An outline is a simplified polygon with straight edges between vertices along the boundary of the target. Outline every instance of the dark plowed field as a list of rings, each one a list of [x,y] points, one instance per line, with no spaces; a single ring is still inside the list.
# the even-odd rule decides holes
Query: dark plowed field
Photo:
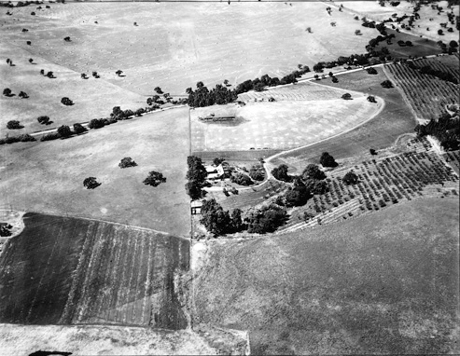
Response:
[[[174,289],[180,284],[180,274],[189,269],[189,244],[187,240],[144,229],[134,229],[125,226],[96,221],[30,213],[25,215],[25,230],[6,244],[4,253],[0,256],[0,322],[28,324],[89,324],[93,323],[148,326],[172,329],[181,329],[187,326],[185,315],[180,305],[178,292]]]

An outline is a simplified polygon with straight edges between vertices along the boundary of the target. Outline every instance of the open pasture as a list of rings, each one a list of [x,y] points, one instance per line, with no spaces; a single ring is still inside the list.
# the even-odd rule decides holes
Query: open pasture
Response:
[[[383,149],[393,145],[398,136],[413,131],[416,123],[412,112],[397,89],[385,89],[379,84],[388,78],[380,66],[377,75],[370,75],[364,70],[338,76],[339,83],[332,83],[330,78],[316,83],[348,90],[361,92],[366,95],[380,96],[385,102],[385,107],[372,119],[357,128],[336,137],[285,153],[280,154],[270,160],[270,164],[276,166],[283,164],[287,164],[291,173],[300,174],[309,163],[318,164],[322,152],[328,152],[342,165],[352,165],[370,157],[369,148]]]
[[[425,121],[432,119],[436,119],[446,112],[445,106],[458,102],[458,86],[454,84],[428,74],[422,74],[416,70],[414,70],[403,64],[391,64],[386,67],[391,75],[394,84],[401,88],[407,100],[410,104],[415,112],[418,120]]]
[[[339,92],[336,99],[325,101],[321,100],[317,101],[266,102],[250,103],[236,109],[236,119],[231,122],[201,122],[198,117],[211,113],[214,107],[200,108],[191,111],[191,123],[192,151],[246,150],[255,149],[288,149],[319,141],[338,134],[350,128],[361,124],[373,116],[384,105],[379,99],[377,104],[369,103],[363,95],[347,101],[340,98],[343,93]]]
[[[29,51],[31,55],[44,58],[77,72],[98,71],[103,79],[123,88],[139,94],[152,95],[154,87],[159,86],[172,94],[182,94],[189,87],[202,80],[209,87],[226,79],[234,84],[266,74],[280,77],[293,71],[299,63],[311,66],[321,60],[334,60],[339,56],[362,52],[368,41],[377,35],[376,29],[364,29],[353,19],[352,15],[336,11],[330,16],[326,11],[327,3],[294,3],[290,7],[281,2],[277,3],[196,3],[95,3],[76,2],[65,4],[50,4],[51,9],[36,10],[36,16],[30,16],[31,7],[15,8],[12,16],[1,15],[4,24],[2,31],[4,40]],[[127,77],[119,78],[113,73],[118,69],[123,70]],[[364,35],[358,37],[353,33],[359,27]],[[63,42],[65,36],[71,36],[71,42]],[[22,33],[22,27],[27,27],[30,32]],[[32,40],[32,46],[26,46],[26,40]],[[307,26],[312,28],[312,34],[306,31]],[[331,27],[330,22],[336,22],[336,27]]]
[[[150,228],[186,237],[190,230],[189,199],[184,189],[189,151],[188,108],[178,108],[124,121],[71,138],[44,142],[18,143],[11,145],[3,145],[0,151],[0,164],[2,175],[0,182],[0,191],[4,204],[11,204],[15,210],[42,212],[93,218]],[[143,181],[151,170],[160,171],[168,180],[156,187],[145,185]],[[95,177],[102,184],[95,189],[84,189],[83,182],[86,177]],[[139,166],[121,169],[118,165],[123,157],[131,157]]]
[[[424,198],[390,207],[379,212],[344,222],[283,235],[235,241],[213,241],[209,243],[205,266],[197,274],[195,289],[196,318],[201,321],[250,331],[251,353],[258,354],[438,354],[458,353],[458,335],[456,330],[458,322],[458,199]]]
[[[25,215],[25,229],[20,235],[8,241],[0,258],[0,300],[0,322],[26,324],[112,324],[148,326],[169,329],[184,329],[188,324],[179,300],[180,274],[189,269],[189,244],[188,240],[148,230],[89,220],[29,213]]]
[[[96,118],[109,116],[114,106],[121,106],[122,110],[129,109],[134,110],[146,106],[145,97],[114,85],[101,78],[97,80],[91,76],[91,72],[87,73],[90,79],[85,80],[80,78],[80,73],[60,65],[54,60],[48,60],[31,53],[25,49],[2,40],[0,44],[1,59],[0,64],[0,76],[2,83],[2,90],[9,87],[16,96],[10,97],[0,95],[0,109],[2,113],[0,117],[0,135],[3,139],[7,131],[11,135],[18,133],[30,132],[83,122]],[[6,123],[11,120],[18,120],[25,128],[18,130],[6,130]],[[39,124],[36,119],[40,116],[49,116],[53,124],[48,126]],[[61,103],[61,97],[68,97],[75,103],[71,106],[66,106]],[[46,73],[53,72],[55,78],[51,79],[39,73],[42,68]],[[30,96],[27,100],[18,97],[19,91],[24,91]],[[15,66],[9,66],[6,62],[6,58],[10,58]],[[29,63],[29,58],[33,58],[35,64]]]

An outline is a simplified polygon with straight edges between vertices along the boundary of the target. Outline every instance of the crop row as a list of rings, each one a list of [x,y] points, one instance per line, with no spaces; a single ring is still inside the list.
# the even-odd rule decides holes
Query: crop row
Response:
[[[444,81],[433,76],[421,74],[417,71],[412,69],[405,65],[401,64],[392,64],[387,66],[397,85],[401,87],[406,97],[417,114],[418,117],[428,120],[432,118],[437,118],[443,114],[445,105],[451,104],[457,102],[458,98],[458,90],[456,85]]]
[[[289,222],[280,232],[289,231],[296,227],[311,226],[340,221],[360,215],[367,212],[376,211],[404,200],[410,200],[428,193],[427,188],[432,187],[448,194],[458,194],[458,176],[453,173],[434,152],[408,152],[379,160],[366,161],[354,166],[353,170],[359,176],[359,183],[352,185],[346,185],[342,180],[341,176],[332,176],[326,179],[329,188],[328,192],[322,195],[316,195],[303,207],[293,211]],[[306,224],[298,223],[304,219]]]
[[[458,70],[458,58],[456,67],[451,66],[440,61],[435,59],[421,59],[416,61],[413,63],[417,66],[415,67],[421,68],[425,66],[429,66],[433,69],[446,73],[450,73],[452,75],[457,78],[458,81],[460,81],[460,74]]]

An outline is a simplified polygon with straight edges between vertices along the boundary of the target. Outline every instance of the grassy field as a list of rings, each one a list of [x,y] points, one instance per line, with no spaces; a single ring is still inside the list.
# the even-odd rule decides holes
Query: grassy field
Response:
[[[101,74],[101,78],[128,90],[142,94],[152,94],[154,87],[158,85],[173,94],[183,93],[188,86],[193,86],[200,80],[209,86],[227,79],[233,84],[267,73],[272,76],[281,76],[294,70],[299,62],[311,66],[319,60],[332,60],[339,56],[361,52],[368,41],[378,33],[373,29],[362,29],[363,36],[354,36],[354,29],[359,27],[350,14],[335,12],[331,16],[325,11],[326,3],[294,3],[290,6],[280,3],[243,4],[222,2],[210,4],[154,3],[117,3],[82,3],[50,4],[51,8],[35,11],[37,16],[31,16],[32,7],[13,9],[14,16],[5,16],[6,8],[2,13],[4,41],[27,50],[34,57],[43,57],[79,73],[96,70]],[[126,78],[117,78],[114,73],[118,69],[124,70]],[[73,42],[66,43],[62,40],[69,35]],[[339,35],[343,39],[339,42],[331,40]],[[23,27],[29,28],[28,34],[20,32]],[[312,27],[312,34],[305,31],[306,27]],[[32,40],[32,46],[26,46],[26,40]],[[333,21],[337,23],[335,28],[329,24]]]
[[[188,323],[180,298],[181,286],[180,275],[189,269],[189,240],[146,230],[89,220],[29,213],[25,217],[25,230],[18,236],[8,241],[0,258],[0,298],[2,302],[0,308],[0,322],[26,324],[110,324],[148,326],[166,329],[185,329]]]
[[[86,217],[150,228],[182,236],[188,236],[190,229],[189,199],[184,189],[187,166],[186,161],[189,154],[189,136],[188,109],[181,108],[148,115],[138,118],[120,122],[98,130],[92,130],[86,134],[68,139],[43,142],[21,143],[1,146],[0,155],[0,164],[2,175],[0,182],[0,191],[4,204],[11,204],[17,210]],[[168,180],[157,187],[144,185],[143,181],[151,170],[160,171]],[[95,177],[102,185],[93,190],[84,189],[83,180],[88,177]],[[137,167],[121,169],[117,166],[123,157],[130,157],[138,163]]]
[[[322,152],[328,152],[343,165],[352,165],[363,160],[370,158],[369,148],[382,149],[391,146],[399,135],[413,131],[416,124],[414,116],[397,89],[385,89],[381,87],[380,83],[388,78],[381,68],[377,68],[378,75],[370,75],[365,70],[337,76],[339,82],[334,84],[330,79],[322,80],[317,83],[344,89],[361,92],[367,95],[373,95],[381,97],[385,102],[385,108],[370,121],[355,129],[339,136],[295,151],[282,154],[271,161],[272,165],[287,164],[291,173],[299,173],[310,163],[318,163]]]
[[[121,106],[122,110],[129,109],[134,110],[146,106],[146,98],[140,95],[114,85],[103,79],[95,79],[88,73],[90,79],[86,80],[80,78],[80,73],[61,65],[53,59],[48,60],[37,56],[26,49],[8,42],[0,41],[0,51],[1,55],[0,68],[0,77],[2,81],[2,89],[9,87],[16,96],[10,97],[0,96],[0,109],[2,113],[0,120],[0,135],[3,139],[7,131],[11,136],[17,133],[31,132],[81,122],[87,122],[94,118],[108,117],[114,106]],[[6,123],[11,120],[19,120],[24,128],[20,130],[6,130]],[[53,123],[49,126],[42,125],[37,122],[37,116],[49,116]],[[75,103],[71,107],[61,104],[61,97],[68,97]],[[40,75],[40,69],[44,69],[46,74],[51,70],[57,78],[53,79]],[[21,90],[29,95],[29,99],[22,99],[17,96]],[[13,60],[14,66],[6,65],[6,57]],[[35,65],[28,62],[29,58],[33,58]]]
[[[258,238],[244,241],[226,241],[218,240],[208,243],[208,250],[203,267],[197,273],[195,289],[196,321],[250,330],[252,353],[257,354],[442,354],[459,352],[457,341],[458,309],[458,199],[436,199],[414,201],[391,207],[378,213],[341,224],[320,227],[307,231],[273,237]]]
[[[213,113],[217,116],[216,107],[197,108],[191,112],[192,138],[192,151],[199,151],[270,149],[288,149],[301,146],[319,141],[335,135],[347,129],[361,124],[377,113],[383,105],[382,101],[377,98],[377,104],[370,103],[362,93],[356,93],[352,92],[353,100],[344,100],[340,98],[346,91],[330,88],[325,90],[329,92],[335,91],[335,97],[331,96],[326,101],[319,93],[323,87],[308,83],[307,85],[299,84],[296,91],[300,96],[304,91],[308,96],[311,87],[321,100],[298,100],[274,102],[250,102],[244,106],[232,107],[236,118],[229,122],[204,122],[199,119]],[[284,91],[288,95],[294,95],[290,86],[276,90],[282,96]],[[265,95],[270,96],[270,90]]]

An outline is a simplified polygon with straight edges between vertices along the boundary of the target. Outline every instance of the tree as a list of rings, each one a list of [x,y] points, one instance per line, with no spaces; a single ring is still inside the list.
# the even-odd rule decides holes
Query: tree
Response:
[[[10,120],[9,122],[8,120],[6,127],[9,129],[21,129],[25,127],[20,124],[20,121],[16,120]]]
[[[50,71],[45,75],[49,78],[55,78],[54,73],[51,71]]]
[[[237,173],[231,176],[231,180],[232,182],[240,185],[247,186],[254,184],[250,177],[248,175],[241,173]]]
[[[300,178],[296,177],[294,181],[294,187],[288,190],[285,195],[284,198],[286,206],[290,207],[291,206],[302,206],[306,204],[308,200],[311,196],[310,192]]]
[[[30,58],[29,60],[29,64],[30,62],[32,65],[33,61],[33,58]]]
[[[85,179],[84,178],[83,185],[88,189],[94,189],[101,185],[101,183],[97,182],[96,178],[94,177],[89,177]]]
[[[358,183],[359,179],[357,175],[355,174],[353,170],[347,172],[343,178],[342,177],[342,181],[347,185],[350,185]]]
[[[185,188],[187,193],[190,197],[193,200],[201,198],[203,194],[202,191],[202,184],[201,184],[194,180],[190,180],[190,181],[186,183]]]
[[[262,207],[260,209],[249,212],[248,216],[245,220],[248,225],[248,233],[255,233],[264,234],[268,232],[273,232],[281,225],[285,222],[287,217],[287,213],[285,209],[281,207],[274,204],[270,204],[272,205]]]
[[[97,71],[93,71],[92,74],[93,77],[96,78],[100,78],[99,73],[98,75]]]
[[[72,132],[69,126],[65,125],[61,125],[57,130],[57,131],[61,137],[68,137],[72,135]]]
[[[249,172],[249,175],[253,180],[258,181],[262,181],[265,179],[265,175],[264,170],[258,167],[254,166],[252,166]]]
[[[74,104],[68,97],[63,97],[61,100],[61,102],[63,105],[70,106]]]
[[[271,172],[271,173],[275,179],[282,181],[288,182],[291,181],[291,177],[288,174],[288,166],[284,164],[282,164],[279,166],[274,168]]]
[[[118,76],[121,76],[123,72],[124,71],[118,70],[115,72]]]
[[[453,40],[451,42],[450,40],[449,46],[453,48],[457,48],[458,46],[458,45],[457,41]]]
[[[378,74],[377,70],[373,67],[368,67],[370,68],[366,68],[367,73],[373,75],[374,75]]]
[[[377,154],[376,150],[371,148],[369,151],[371,155],[377,155]]]
[[[146,185],[150,185],[155,187],[164,182],[166,182],[166,178],[164,177],[162,173],[155,171],[151,171],[147,177],[143,182]]]
[[[71,40],[69,36],[68,36],[64,38],[64,41],[69,42],[71,42]]]
[[[362,35],[361,31],[359,30],[355,30],[355,35]]]
[[[44,69],[41,69],[40,72],[41,75],[45,75],[45,73]]]
[[[324,167],[337,167],[338,165],[334,158],[327,152],[323,152],[320,159],[320,164]]]
[[[18,96],[25,99],[29,98],[29,96],[24,91],[20,91],[19,95]]]
[[[37,119],[37,120],[40,124],[44,124],[46,125],[50,123],[50,118],[47,116],[39,116]]]
[[[326,193],[328,190],[328,186],[326,182],[327,181],[315,179],[307,179],[305,182],[306,189],[312,194],[319,195]]]
[[[221,163],[225,161],[225,159],[224,158],[220,158],[216,157],[215,159],[214,157],[213,163],[215,166],[219,166]]]
[[[381,85],[384,88],[393,88],[393,84],[390,80],[386,80],[382,82]]]
[[[12,96],[12,92],[10,88],[5,88],[3,91],[3,95],[8,97],[11,96]]]
[[[352,97],[351,94],[347,93],[344,94],[340,97],[345,100],[349,100],[353,98]]]
[[[438,35],[443,35],[443,33],[444,35],[443,30],[439,29],[438,31]]]
[[[158,86],[154,88],[154,91],[159,94],[163,94],[163,92],[160,87],[159,88]]]
[[[79,123],[75,123],[73,126],[73,129],[76,134],[80,134],[87,131],[87,129]]]
[[[302,178],[305,180],[310,179],[314,179],[321,180],[326,178],[325,174],[317,165],[313,164],[308,164],[310,165],[307,165],[302,174]]]
[[[368,95],[367,100],[372,103],[376,103],[376,100],[374,96],[369,96]]]
[[[124,168],[133,167],[137,166],[137,163],[134,161],[133,161],[131,157],[124,157],[120,162],[118,166],[123,169]]]
[[[264,86],[263,83],[260,82],[258,83],[254,86],[254,90],[258,92],[260,92],[264,90]]]
[[[338,83],[339,82],[337,78],[338,77],[333,76],[332,78],[332,82],[334,83]]]
[[[104,119],[93,119],[89,122],[88,127],[91,129],[97,129],[102,127],[106,125],[105,124]]]

